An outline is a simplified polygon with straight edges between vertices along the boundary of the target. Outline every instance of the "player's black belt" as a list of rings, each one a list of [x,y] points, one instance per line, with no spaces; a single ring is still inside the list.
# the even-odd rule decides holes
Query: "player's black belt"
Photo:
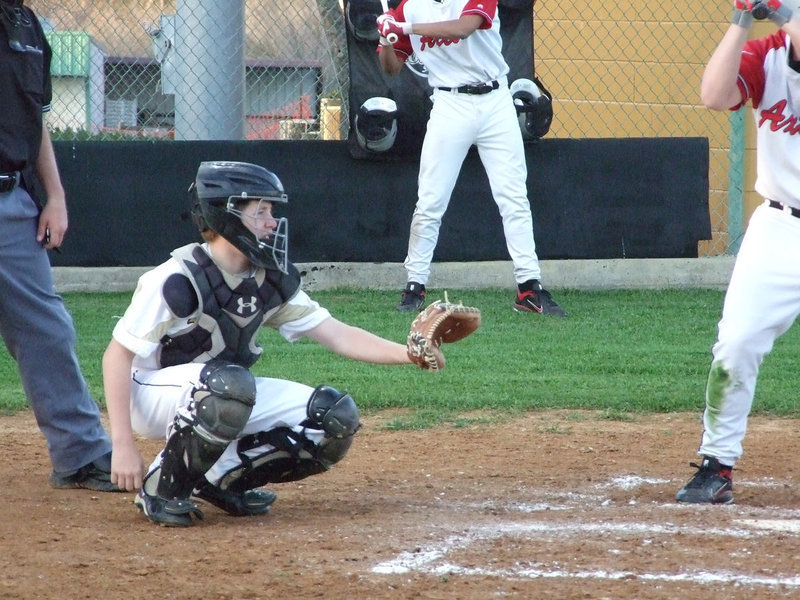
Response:
[[[499,88],[499,82],[495,80],[487,83],[476,85],[466,85],[455,88],[449,87],[439,87],[438,89],[448,92],[455,91],[459,93],[473,95],[482,95],[493,91]]]
[[[800,218],[800,209],[788,206],[776,201],[772,200],[768,200],[768,205],[773,208],[787,212],[793,216],[793,217]]]
[[[21,175],[19,171],[13,171],[15,172],[4,173],[0,174],[0,193],[7,193],[15,189],[19,184]]]

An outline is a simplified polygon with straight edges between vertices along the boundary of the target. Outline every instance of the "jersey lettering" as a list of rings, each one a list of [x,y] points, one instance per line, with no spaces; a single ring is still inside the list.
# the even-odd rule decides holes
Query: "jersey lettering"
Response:
[[[790,135],[794,135],[800,132],[800,125],[796,116],[792,115],[787,116],[783,113],[787,105],[787,100],[781,100],[768,109],[760,111],[760,119],[758,125],[760,129],[767,121],[771,130],[776,132],[782,130]]]
[[[459,43],[460,40],[456,39],[452,39],[436,38],[429,36],[421,36],[420,40],[421,44],[421,51],[423,51],[427,48],[431,48],[435,46],[448,46]]]

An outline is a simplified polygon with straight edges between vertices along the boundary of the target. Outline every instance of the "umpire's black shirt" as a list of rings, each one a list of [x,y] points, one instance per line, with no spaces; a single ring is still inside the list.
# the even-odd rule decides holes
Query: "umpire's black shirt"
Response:
[[[50,70],[52,51],[44,35],[41,25],[31,9],[25,6],[13,9],[0,0],[0,174],[15,171],[31,172],[34,167],[39,153],[42,135],[43,113],[49,110],[52,97]],[[16,49],[10,46],[10,32]]]

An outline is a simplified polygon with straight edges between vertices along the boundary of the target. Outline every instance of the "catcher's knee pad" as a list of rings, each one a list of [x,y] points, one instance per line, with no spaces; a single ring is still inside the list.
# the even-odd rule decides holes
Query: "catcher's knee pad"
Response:
[[[200,376],[200,383],[193,392],[193,400],[188,409],[176,415],[173,432],[168,439],[162,458],[161,471],[158,484],[158,495],[167,498],[188,498],[194,485],[222,454],[229,443],[238,437],[248,420],[255,402],[256,391],[254,378],[248,370],[238,365],[230,364],[206,365]]]
[[[249,370],[241,366],[233,364],[206,365],[200,376],[200,384],[193,393],[197,423],[195,427],[199,435],[206,437],[211,441],[218,441],[226,444],[236,438],[247,423],[255,403],[256,391],[255,379]]]
[[[359,415],[358,409],[352,397],[346,392],[340,392],[330,386],[319,385],[312,393],[307,406],[307,415],[310,421],[325,432],[325,437],[342,438],[351,437],[360,428]]]

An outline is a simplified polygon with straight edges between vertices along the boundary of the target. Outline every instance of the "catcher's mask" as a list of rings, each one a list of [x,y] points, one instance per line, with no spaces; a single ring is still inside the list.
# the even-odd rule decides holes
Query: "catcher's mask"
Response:
[[[388,151],[394,144],[397,134],[397,106],[394,100],[384,97],[373,97],[366,100],[361,106],[355,117],[355,125],[357,141],[364,150],[377,153]]]
[[[511,85],[510,90],[518,116],[519,123],[522,134],[524,140],[531,140],[543,137],[549,130],[553,116],[553,112],[551,95],[541,84],[537,78],[536,82],[523,78],[515,80]]]
[[[355,39],[359,41],[373,42],[377,42],[379,38],[379,34],[376,22],[377,19],[383,12],[381,4],[379,0],[348,0],[346,8],[346,23],[348,28]]]
[[[191,213],[194,221],[202,232],[210,229],[223,237],[244,254],[256,267],[287,272],[288,220],[284,217],[273,217],[277,224],[273,232],[259,238],[243,221],[242,209],[252,201],[265,201],[271,203],[273,212],[277,204],[287,205],[288,198],[278,177],[265,168],[249,162],[201,162],[194,182],[189,189],[192,206]]]

